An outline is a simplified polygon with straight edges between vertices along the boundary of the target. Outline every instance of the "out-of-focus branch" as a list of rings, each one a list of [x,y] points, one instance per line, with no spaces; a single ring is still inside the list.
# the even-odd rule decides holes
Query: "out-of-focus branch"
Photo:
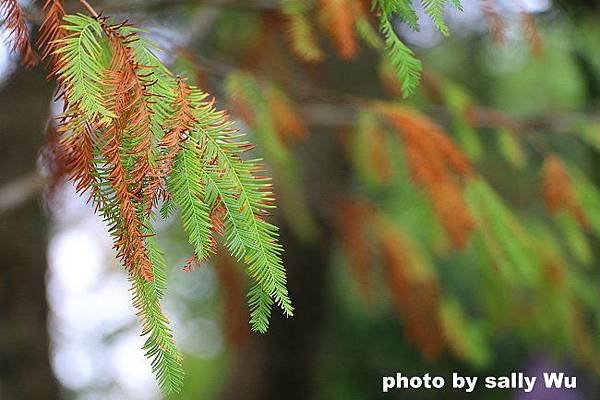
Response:
[[[307,124],[327,127],[347,125],[351,125],[357,112],[375,103],[389,100],[363,97],[322,87],[311,82],[298,79],[293,79],[286,88],[299,105],[301,115],[305,117]],[[583,121],[600,123],[600,114],[591,113],[565,113],[526,118],[512,116],[506,112],[483,106],[473,105],[467,116],[471,124],[477,128],[506,128],[527,136],[538,133],[551,134],[566,134],[574,132]],[[200,66],[203,70],[219,79],[224,78],[237,67],[223,60],[208,59],[204,57],[197,56]],[[436,106],[430,112],[437,121],[449,121],[451,118],[445,106]],[[256,71],[252,71],[258,80],[268,80],[268,77],[262,75]]]
[[[1,187],[0,188],[0,214],[16,209],[41,192],[48,181],[48,178],[44,176],[37,171],[33,171],[16,179]]]
[[[581,116],[561,115],[543,119],[519,120],[513,118],[496,110],[481,107],[474,109],[470,118],[474,126],[481,128],[496,128],[500,126],[506,127],[529,136],[531,132],[541,131],[559,134],[569,132],[580,120]],[[298,104],[298,112],[307,125],[315,127],[334,128],[352,125],[357,113],[360,108],[357,104],[319,101]],[[16,179],[0,188],[0,215],[18,208],[42,191],[48,182],[48,178],[36,171],[33,171]],[[439,111],[441,119],[443,111]]]
[[[122,14],[126,13],[130,14],[145,13],[156,11],[161,11],[178,7],[193,6],[198,6],[203,13],[211,14],[218,10],[229,9],[274,10],[278,7],[276,2],[265,0],[162,0],[148,0],[136,2],[127,1],[119,2],[100,2],[90,1],[89,4],[101,14]],[[67,13],[74,13],[83,11],[85,8],[79,0],[74,0],[65,3],[64,7]],[[40,24],[44,16],[40,10],[27,13],[28,20],[35,24]]]
[[[267,0],[237,0],[231,1],[209,0],[146,0],[137,2],[129,1],[119,1],[115,2],[107,1],[94,1],[92,5],[99,11],[112,12],[137,11],[153,11],[162,10],[169,8],[183,6],[202,6],[206,8],[222,8],[253,9],[275,9],[278,5],[277,1]],[[65,4],[66,10],[70,12],[82,9],[78,1],[70,1]]]

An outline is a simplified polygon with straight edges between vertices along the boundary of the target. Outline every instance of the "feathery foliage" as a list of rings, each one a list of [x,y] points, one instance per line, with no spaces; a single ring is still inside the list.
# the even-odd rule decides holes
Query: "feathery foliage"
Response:
[[[399,38],[389,17],[382,13],[380,17],[381,29],[385,38],[385,43],[387,54],[391,63],[396,71],[398,79],[401,83],[402,93],[405,98],[414,92],[419,83],[421,70],[421,62],[416,58],[414,54]]]
[[[59,0],[45,0],[43,6],[43,12],[45,17],[39,29],[39,37],[37,43],[41,50],[41,57],[45,60],[52,66],[56,64],[56,57],[55,53],[59,42],[66,36],[66,32],[62,25],[62,21],[65,15],[65,11],[61,1]]]
[[[443,17],[444,7],[448,0],[423,0],[422,2],[426,13],[428,14],[436,26],[439,30],[444,36],[448,36],[449,32],[448,27],[444,21]],[[458,3],[458,4],[460,8],[460,3]]]
[[[273,201],[269,178],[264,175],[260,159],[245,159],[244,154],[252,147],[232,127],[225,114],[216,110],[206,94],[172,74],[154,54],[154,46],[139,35],[139,30],[125,23],[114,24],[104,17],[91,17],[81,14],[62,16],[64,11],[59,1],[47,1],[40,43],[52,69],[50,75],[58,81],[65,106],[57,121],[61,137],[58,152],[79,192],[88,192],[98,212],[108,224],[118,257],[127,269],[132,283],[133,302],[143,326],[142,335],[147,336],[144,349],[161,388],[166,393],[179,392],[183,383],[182,357],[176,348],[171,330],[160,306],[166,283],[166,266],[152,225],[159,202],[163,200],[162,215],[179,208],[184,229],[198,261],[204,260],[215,251],[217,236],[223,235],[225,243],[232,255],[249,266],[248,273],[255,284],[249,293],[250,323],[255,331],[266,332],[272,306],[277,303],[289,317],[293,311],[286,286],[286,278],[281,258],[282,248],[277,242],[277,228],[266,220]]]
[[[286,315],[292,315],[293,311],[286,287],[286,280],[281,258],[282,247],[277,243],[277,228],[266,221],[267,211],[272,205],[269,178],[259,175],[262,170],[259,159],[242,161],[241,155],[249,149],[249,143],[243,140],[243,135],[231,131],[230,123],[223,121],[223,114],[215,111],[211,104],[205,105],[198,103],[205,95],[194,89],[191,97],[196,103],[198,124],[188,133],[194,144],[202,144],[203,152],[202,178],[206,184],[205,202],[213,208],[221,204],[225,210],[225,235],[227,248],[235,258],[249,265],[249,275],[256,282],[249,295],[251,308],[251,323],[254,329],[261,332],[265,332],[268,326],[265,317],[269,315],[272,302],[280,306]],[[256,303],[257,293],[260,293],[261,302]],[[191,147],[198,152],[199,146]]]
[[[233,106],[233,111],[239,111],[255,134],[257,144],[261,146],[273,169],[274,178],[280,191],[279,198],[284,207],[283,212],[295,233],[307,240],[314,237],[316,228],[312,217],[302,199],[302,178],[290,147],[290,143],[303,139],[306,134],[305,129],[291,102],[282,91],[269,82],[259,82],[249,74],[237,71],[230,73],[225,83],[225,88]]]
[[[36,65],[38,60],[29,38],[29,30],[24,10],[17,0],[3,0],[0,4],[0,18],[1,16],[0,25],[8,31],[8,36],[7,40],[13,53],[21,54],[21,62],[25,67],[30,68]]]
[[[414,9],[410,0],[373,0],[373,8],[379,12],[379,17],[380,29],[384,36],[387,56],[397,72],[397,77],[401,84],[402,93],[404,97],[411,95],[415,90],[419,83],[421,71],[421,63],[415,56],[412,50],[407,47],[399,38],[395,28],[394,17],[397,16],[410,27],[414,30],[418,30],[419,26],[418,17]],[[448,28],[443,18],[443,9],[448,0],[423,0],[423,5],[427,13],[444,36],[448,36],[449,32]],[[452,3],[457,9],[462,10],[459,0],[453,0]]]
[[[282,13],[287,18],[288,24],[288,35],[292,45],[292,49],[297,56],[308,62],[313,62],[320,61],[325,57],[317,42],[309,16],[314,7],[314,0],[284,0],[282,6]]]

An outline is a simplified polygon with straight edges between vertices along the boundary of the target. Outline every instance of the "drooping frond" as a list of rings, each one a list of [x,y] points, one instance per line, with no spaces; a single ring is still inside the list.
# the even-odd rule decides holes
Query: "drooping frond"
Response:
[[[0,26],[8,31],[8,36],[7,41],[13,53],[20,54],[22,64],[27,68],[31,68],[37,64],[37,57],[30,42],[29,35],[29,31],[24,11],[17,0],[3,0],[0,4],[0,17],[2,18]]]
[[[418,16],[412,5],[412,0],[373,0],[373,9],[379,11],[384,15],[389,16],[396,15],[402,19],[412,30],[419,31],[419,25]]]
[[[317,230],[316,224],[304,201],[302,193],[302,180],[301,169],[296,161],[290,146],[294,140],[298,140],[300,135],[306,134],[298,116],[294,104],[279,87],[268,81],[259,81],[251,74],[236,71],[230,74],[225,85],[226,91],[230,98],[234,111],[240,115],[252,129],[257,143],[263,150],[266,158],[273,169],[274,178],[277,184],[278,192],[278,198],[283,205],[283,215],[289,223],[293,232],[304,240],[310,240],[315,237]],[[290,137],[295,134],[295,138]]]
[[[345,59],[350,59],[354,57],[358,50],[358,46],[355,33],[355,27],[356,19],[360,15],[354,6],[355,2],[346,0],[319,0],[320,13],[319,16],[321,24],[328,32],[335,42],[336,48],[340,56]]]
[[[168,179],[168,190],[171,195],[173,203],[181,210],[181,217],[184,229],[194,250],[197,260],[203,260],[212,252],[210,210],[209,206],[205,202],[205,191],[200,177],[202,172],[202,154],[197,144],[190,141],[183,144],[175,158],[173,167]]]
[[[295,54],[303,60],[309,62],[315,62],[320,61],[325,57],[319,45],[308,14],[314,9],[314,0],[285,0],[282,5],[282,12],[286,19],[288,24],[288,34],[292,49]]]
[[[166,265],[164,257],[151,232],[147,232],[147,241],[149,256],[152,262],[154,279],[150,281],[144,279],[138,275],[131,273],[129,278],[132,283],[133,304],[142,323],[143,328],[142,335],[146,337],[143,349],[146,355],[151,361],[152,371],[156,376],[160,387],[164,394],[178,393],[183,385],[184,373],[182,366],[183,357],[176,347],[168,319],[163,313],[160,305],[166,286]]]
[[[171,74],[154,53],[153,45],[141,37],[137,29],[127,24],[112,24],[104,17],[93,18],[82,15],[69,15],[61,28],[68,34],[56,40],[56,48],[50,54],[54,57],[53,74],[61,85],[61,94],[65,104],[63,113],[59,115],[60,155],[79,192],[88,191],[97,211],[107,223],[119,259],[128,270],[133,286],[134,304],[144,325],[143,335],[148,335],[144,348],[164,393],[178,392],[182,384],[181,356],[176,350],[170,329],[159,304],[164,288],[164,263],[152,225],[158,201],[165,200],[160,213],[167,215],[179,208],[184,228],[194,249],[194,262],[204,259],[216,249],[216,235],[223,235],[229,251],[239,260],[249,265],[248,272],[255,284],[249,293],[252,328],[264,332],[267,328],[272,305],[277,304],[290,316],[293,310],[286,287],[286,279],[281,258],[282,248],[277,242],[277,228],[265,220],[272,201],[269,178],[264,176],[258,160],[243,160],[243,153],[252,148],[232,128],[224,113],[216,111],[203,92]],[[61,36],[62,32],[49,25],[47,37]]]
[[[449,36],[449,30],[443,18],[444,8],[448,0],[421,0],[425,11],[429,16],[441,33],[445,36]],[[460,3],[457,1],[452,2],[460,8]]]
[[[348,264],[354,277],[358,284],[361,294],[365,300],[370,301],[373,288],[371,277],[372,273],[371,269],[372,265],[372,250],[368,238],[369,235],[368,226],[372,217],[372,211],[367,203],[356,200],[347,200],[338,205],[336,219],[336,223],[338,231],[338,235]]]
[[[60,40],[60,45],[55,51],[58,61],[54,67],[52,74],[57,76],[57,80],[62,84],[67,86],[66,92],[67,99],[84,117],[91,121],[99,117],[111,118],[115,115],[104,105],[103,85],[102,81],[104,68],[101,62],[102,47],[101,42],[103,29],[98,20],[81,15],[68,15],[63,18],[68,23],[64,27],[69,34],[65,38]]]
[[[249,274],[255,282],[255,287],[250,290],[251,320],[254,329],[261,332],[266,331],[270,307],[273,302],[279,305],[286,315],[292,315],[293,311],[286,286],[286,278],[281,259],[282,248],[277,242],[277,228],[265,220],[268,209],[272,207],[272,200],[269,178],[261,175],[260,159],[242,160],[242,155],[250,148],[243,135],[231,129],[231,124],[222,113],[216,111],[212,104],[204,101],[205,97],[198,89],[192,88],[192,96],[197,123],[190,132],[190,139],[203,149],[203,158],[201,178],[205,186],[205,202],[211,209],[222,203],[224,209],[225,236],[227,248],[235,258],[249,265]]]
[[[398,107],[390,107],[380,106],[379,109],[395,128],[404,142],[407,162],[413,180],[426,191],[439,218],[455,246],[459,248],[465,247],[472,231],[475,227],[475,222],[463,195],[463,186],[461,182],[471,177],[473,172],[470,162],[466,157],[440,128],[423,116],[411,110]]]
[[[38,46],[41,50],[41,58],[49,62],[51,70],[53,69],[57,61],[55,53],[61,40],[65,37],[67,33],[65,29],[62,25],[62,21],[65,15],[65,11],[61,0],[44,0],[43,9],[44,18],[39,29],[39,36],[37,42]]]
[[[116,243],[123,239],[131,246],[142,246],[144,260],[123,259],[123,262],[140,263],[145,262],[150,264],[152,280],[145,277],[135,269],[129,269],[129,276],[132,283],[133,303],[143,324],[142,335],[147,337],[144,347],[146,354],[152,361],[152,368],[156,375],[161,389],[166,393],[178,392],[182,386],[183,372],[181,365],[181,356],[176,349],[167,319],[162,313],[159,303],[165,290],[165,267],[162,254],[151,231],[147,227],[149,221],[140,222],[138,227],[140,231],[132,234],[129,230],[133,228],[123,219],[123,215],[131,212],[126,209],[132,204],[122,200],[116,192],[117,187],[111,181],[120,170],[98,163],[107,163],[102,159],[105,149],[95,150],[98,140],[87,129],[88,134],[72,134],[63,145],[73,142],[72,146],[79,143],[80,149],[71,148],[70,158],[75,164],[71,169],[76,170],[90,171],[79,180],[78,185],[82,187],[91,186],[92,195],[98,211],[107,223]],[[78,158],[78,154],[87,154],[91,151],[95,155],[91,161],[84,157]],[[124,232],[130,236],[116,237]],[[86,179],[92,180],[88,185]]]
[[[416,345],[424,356],[430,360],[437,358],[444,349],[446,340],[443,333],[440,318],[440,292],[439,283],[424,259],[407,237],[400,232],[396,227],[385,220],[379,215],[376,221],[377,240],[385,269],[386,283],[391,293],[394,305],[405,321],[407,338]]]
[[[387,56],[394,68],[401,85],[403,97],[407,97],[414,92],[420,80],[421,64],[412,51],[401,41],[396,32],[394,22],[396,16],[414,30],[419,30],[419,21],[411,0],[372,0],[372,7],[379,15],[380,29],[384,36]],[[425,10],[443,35],[448,37],[449,31],[443,17],[444,7],[449,0],[421,0]],[[459,0],[450,1],[454,7],[462,12],[462,7]]]
[[[576,199],[570,176],[566,167],[560,159],[554,154],[550,154],[545,157],[542,174],[543,176],[542,188],[544,200],[548,209],[552,214],[556,214],[561,211],[565,211],[571,214],[579,223],[583,227],[587,226],[587,218],[583,208]]]
[[[387,55],[396,72],[397,77],[401,84],[402,92],[404,97],[411,95],[415,90],[420,80],[421,62],[415,56],[412,50],[407,47],[399,38],[389,17],[384,14],[380,15],[380,24],[381,30],[385,38],[385,44]]]

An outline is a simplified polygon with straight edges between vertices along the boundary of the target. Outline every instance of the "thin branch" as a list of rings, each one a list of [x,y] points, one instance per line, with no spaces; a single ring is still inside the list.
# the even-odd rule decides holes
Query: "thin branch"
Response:
[[[100,17],[99,16],[99,15],[91,5],[85,0],[79,0],[80,3],[87,9],[90,14],[96,18]]]
[[[163,10],[166,8],[195,5],[213,8],[227,8],[263,10],[270,10],[278,8],[278,2],[266,0],[242,0],[230,1],[225,3],[218,0],[149,0],[138,2],[96,2],[96,8],[105,11],[116,12],[133,11]],[[65,8],[69,9],[76,8],[76,3],[67,3]]]

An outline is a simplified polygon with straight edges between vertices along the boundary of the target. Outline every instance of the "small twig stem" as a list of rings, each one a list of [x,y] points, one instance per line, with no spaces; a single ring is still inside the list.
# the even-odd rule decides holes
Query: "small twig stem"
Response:
[[[79,0],[80,2],[88,11],[94,18],[98,18],[99,16],[98,12],[85,0]]]

